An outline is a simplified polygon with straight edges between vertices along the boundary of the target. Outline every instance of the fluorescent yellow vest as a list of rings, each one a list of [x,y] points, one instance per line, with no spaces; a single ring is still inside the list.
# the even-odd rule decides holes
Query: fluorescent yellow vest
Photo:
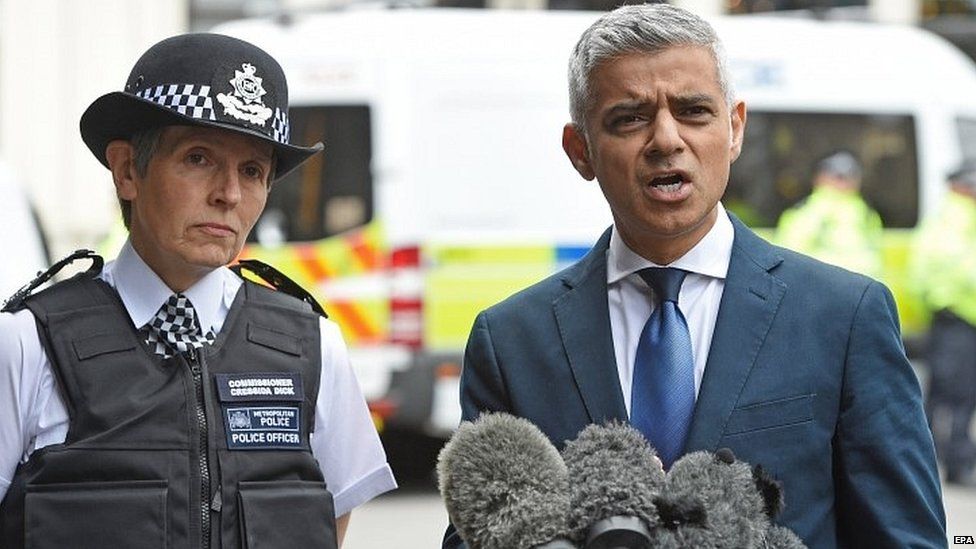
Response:
[[[913,239],[911,271],[914,289],[919,293],[927,307],[932,311],[947,309],[963,319],[970,324],[976,326],[976,200],[956,192],[950,191],[941,209],[937,214],[926,219]]]
[[[775,238],[777,244],[814,257],[822,261],[877,278],[881,275],[881,253],[882,223],[878,214],[855,192],[846,192],[827,186],[814,188],[813,193],[800,205],[785,212],[780,218]]]

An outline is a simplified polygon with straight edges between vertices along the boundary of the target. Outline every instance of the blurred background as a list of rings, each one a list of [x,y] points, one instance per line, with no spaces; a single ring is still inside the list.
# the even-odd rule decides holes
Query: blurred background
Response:
[[[565,71],[569,51],[583,29],[618,0],[45,0],[0,0],[0,241],[8,258],[0,267],[0,295],[9,295],[48,263],[84,246],[112,256],[124,240],[110,177],[85,148],[78,134],[79,115],[96,96],[120,89],[136,57],[154,42],[179,32],[216,30],[255,42],[278,58],[288,74],[292,98],[292,142],[324,141],[327,152],[277,185],[243,255],[270,262],[314,293],[342,327],[363,389],[402,489],[355,512],[346,548],[437,546],[447,519],[435,490],[433,467],[437,452],[458,423],[458,376],[464,342],[476,312],[580,258],[611,220],[597,185],[579,179],[559,146],[562,125],[568,120]],[[710,18],[725,42],[737,92],[749,107],[745,147],[734,169],[724,204],[766,237],[773,238],[781,214],[810,196],[817,159],[840,148],[851,151],[861,165],[860,195],[882,221],[876,275],[895,292],[907,345],[923,387],[929,378],[925,352],[931,313],[911,290],[911,240],[920,223],[936,214],[945,196],[947,173],[976,155],[976,0],[678,0],[671,2]],[[976,489],[946,484],[949,535],[976,535]]]

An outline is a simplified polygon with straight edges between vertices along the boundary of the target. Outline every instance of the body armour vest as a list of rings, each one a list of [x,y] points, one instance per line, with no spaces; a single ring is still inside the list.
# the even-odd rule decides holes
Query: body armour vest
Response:
[[[214,344],[163,360],[145,345],[112,287],[89,276],[78,276],[30,297],[25,303],[36,318],[41,341],[51,361],[70,419],[66,442],[37,450],[18,468],[0,509],[1,541],[4,548],[222,548],[336,548],[333,502],[309,445],[321,368],[319,317],[297,299],[245,281]]]

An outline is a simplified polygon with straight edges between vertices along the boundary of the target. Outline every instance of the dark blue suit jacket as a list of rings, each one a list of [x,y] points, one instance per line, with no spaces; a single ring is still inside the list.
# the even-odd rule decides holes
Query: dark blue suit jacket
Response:
[[[732,216],[735,234],[728,274],[685,451],[731,448],[742,461],[762,465],[783,483],[786,505],[779,522],[795,531],[811,548],[854,547],[946,547],[945,519],[932,439],[923,414],[918,381],[903,351],[894,302],[887,288],[875,281],[768,244]],[[615,364],[608,309],[606,259],[610,230],[580,262],[484,311],[477,317],[467,346],[461,382],[463,420],[475,419],[482,411],[504,411],[532,420],[560,448],[587,424],[627,418]],[[449,528],[444,547],[461,547],[459,537]]]

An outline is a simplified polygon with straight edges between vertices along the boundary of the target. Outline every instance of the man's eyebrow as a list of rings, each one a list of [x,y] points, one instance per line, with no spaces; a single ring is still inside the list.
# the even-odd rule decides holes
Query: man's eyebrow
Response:
[[[641,110],[649,105],[648,101],[635,100],[630,101],[622,101],[613,105],[607,109],[606,109],[604,114],[612,114],[620,112],[632,112]]]
[[[672,100],[675,105],[679,107],[685,107],[704,104],[709,105],[714,105],[717,101],[713,95],[705,93],[692,93],[690,94],[675,96]]]

